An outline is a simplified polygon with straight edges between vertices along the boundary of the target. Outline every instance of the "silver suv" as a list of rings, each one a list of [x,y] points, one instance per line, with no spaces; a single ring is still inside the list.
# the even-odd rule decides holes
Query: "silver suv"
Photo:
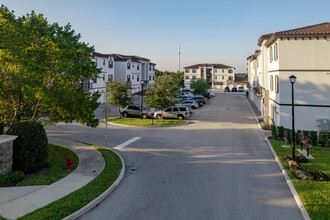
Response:
[[[184,101],[180,102],[182,103],[177,104],[177,106],[182,105],[192,109],[197,109],[199,106],[198,102],[194,100],[186,100]]]
[[[173,118],[177,119],[182,120],[190,116],[188,107],[182,106],[174,106],[172,107],[171,107],[164,109],[163,116],[165,118]],[[154,117],[158,118],[159,120],[161,117],[161,111],[158,111],[154,113]]]
[[[121,109],[120,112],[123,117],[133,116],[134,117],[141,117],[141,110],[139,106],[133,105],[129,105]],[[146,119],[147,118],[151,117],[151,113],[145,108],[143,106],[142,113],[142,118]]]

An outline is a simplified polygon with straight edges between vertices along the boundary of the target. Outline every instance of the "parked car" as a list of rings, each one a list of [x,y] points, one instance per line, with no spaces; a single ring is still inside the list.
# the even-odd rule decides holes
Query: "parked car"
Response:
[[[206,103],[206,99],[202,96],[194,96],[189,99],[187,100],[193,100],[198,102],[200,108],[202,106]]]
[[[188,108],[184,106],[172,106],[174,107],[169,107],[165,109],[164,110],[163,114],[163,118],[173,118],[177,119],[182,120],[189,117],[190,116]],[[158,118],[159,120],[161,117],[161,111],[158,111],[154,113],[154,117]]]
[[[239,87],[238,90],[238,92],[244,92],[244,88],[243,87]]]
[[[188,108],[197,109],[199,106],[198,102],[194,100],[185,100],[180,103],[176,105],[182,105],[188,107]]]
[[[120,112],[123,117],[133,116],[134,117],[141,117],[141,110],[140,106],[133,105],[129,105],[121,109]],[[151,113],[147,109],[143,107],[142,110],[142,118],[146,119],[147,118],[151,117]]]
[[[214,97],[215,95],[215,93],[211,91],[207,91],[210,93],[211,97]]]
[[[237,92],[237,88],[235,87],[233,87],[232,90],[232,92]]]
[[[211,94],[208,92],[210,91],[207,92],[202,94],[202,96],[208,99],[212,98],[211,97]]]
[[[225,87],[224,92],[230,92],[230,91],[229,87]]]

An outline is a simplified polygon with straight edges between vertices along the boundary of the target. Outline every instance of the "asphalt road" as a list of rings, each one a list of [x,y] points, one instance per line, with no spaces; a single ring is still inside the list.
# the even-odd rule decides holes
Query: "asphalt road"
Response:
[[[199,109],[195,110],[195,114],[190,119],[193,123],[184,126],[168,128],[133,128],[109,126],[110,146],[114,147],[134,137],[142,137],[119,151],[123,157],[127,166],[126,173],[121,183],[112,194],[96,207],[81,217],[81,219],[292,219],[303,219],[291,193],[269,149],[264,140],[243,94],[217,94],[210,103]],[[48,134],[66,139],[104,145],[104,123],[94,129],[81,126],[77,124],[66,125],[60,124],[47,128]]]

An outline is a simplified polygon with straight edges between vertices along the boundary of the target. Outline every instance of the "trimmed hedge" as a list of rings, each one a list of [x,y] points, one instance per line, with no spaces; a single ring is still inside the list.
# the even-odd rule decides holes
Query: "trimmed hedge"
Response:
[[[7,184],[15,183],[17,182],[24,177],[24,172],[20,171],[16,171],[12,172],[8,174],[1,176],[0,177],[0,185]]]
[[[8,130],[6,134],[13,135],[17,135],[18,137],[13,144],[13,169],[22,171],[25,173],[31,173],[36,172],[47,166],[46,164],[48,153],[48,141],[45,130],[41,124],[37,122],[30,122],[25,121],[21,122],[17,122],[11,125]]]

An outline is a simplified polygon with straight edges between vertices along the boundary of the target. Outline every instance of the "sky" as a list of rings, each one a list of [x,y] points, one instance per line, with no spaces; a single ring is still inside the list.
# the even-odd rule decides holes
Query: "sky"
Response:
[[[257,41],[261,35],[330,21],[330,0],[288,0],[266,1],[254,0],[250,1],[242,0],[232,0],[228,1],[216,0],[205,0],[201,1],[187,0],[120,0],[39,0],[0,0],[0,3],[15,11],[15,16],[21,16],[32,11],[43,14],[50,23],[57,22],[61,25],[71,24],[73,29],[81,35],[81,41],[94,45],[95,51],[102,53],[115,53],[127,55],[135,55],[147,58],[157,64],[156,68],[163,71],[178,71],[178,43],[181,48],[181,68],[200,63],[219,63],[235,67],[235,73],[245,73],[247,68],[246,58],[258,48]]]

